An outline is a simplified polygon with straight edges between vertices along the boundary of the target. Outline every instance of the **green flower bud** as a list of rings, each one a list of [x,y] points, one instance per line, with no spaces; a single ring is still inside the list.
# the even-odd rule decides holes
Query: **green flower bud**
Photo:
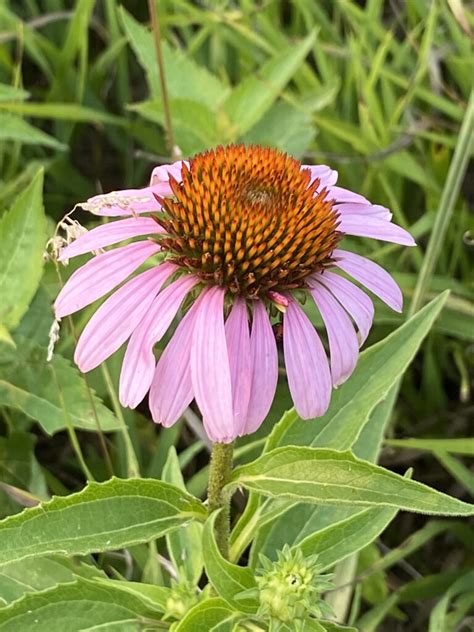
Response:
[[[305,558],[300,548],[293,550],[286,544],[283,550],[279,552],[277,561],[272,563],[268,558],[261,556],[262,570],[260,574],[256,579],[259,590],[259,597],[260,605],[258,614],[285,623],[290,623],[299,627],[298,622],[313,616],[319,617],[331,614],[330,608],[320,597],[320,593],[332,587],[329,575],[320,575],[316,555]]]
[[[167,599],[166,604],[165,619],[180,619],[197,603],[207,594],[207,591],[199,592],[196,586],[187,579],[182,579],[179,581],[172,580],[170,594]]]

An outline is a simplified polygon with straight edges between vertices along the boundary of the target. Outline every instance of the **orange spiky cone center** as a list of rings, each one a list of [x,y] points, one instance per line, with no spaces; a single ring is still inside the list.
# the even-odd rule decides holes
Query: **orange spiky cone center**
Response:
[[[343,235],[337,231],[338,215],[333,209],[332,201],[326,200],[326,191],[317,192],[319,181],[311,182],[311,171],[302,169],[298,161],[278,150],[256,146],[233,145],[212,150],[196,155],[190,162],[189,169],[183,164],[181,184],[171,178],[170,182],[174,197],[162,200],[164,214],[159,220],[166,232],[160,242],[176,263],[197,275],[208,283],[225,287],[231,292],[247,298],[264,298],[269,290],[281,292],[305,286],[305,278],[330,263],[331,254]]]

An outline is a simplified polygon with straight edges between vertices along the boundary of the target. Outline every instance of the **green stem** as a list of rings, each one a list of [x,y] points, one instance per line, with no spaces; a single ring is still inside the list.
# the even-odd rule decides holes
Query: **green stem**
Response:
[[[59,382],[57,374],[53,364],[48,367],[50,367],[56,384],[58,395],[64,414],[66,424],[66,428],[72,445],[81,468],[87,481],[94,481],[95,479],[87,465],[82,452],[79,441],[63,396],[62,388]]]
[[[230,495],[223,489],[230,480],[232,470],[233,450],[233,444],[214,443],[212,449],[209,474],[208,491],[208,512],[210,514],[219,509],[222,509],[216,521],[216,542],[223,556],[228,560],[229,550],[230,522]]]
[[[107,365],[104,362],[101,366],[102,373],[112,404],[116,416],[120,424],[127,458],[127,474],[129,478],[136,478],[140,477],[140,469],[138,461],[130,435],[128,427],[124,417],[122,411]]]
[[[179,159],[180,153],[176,146],[173,129],[170,104],[166,80],[165,68],[162,51],[160,27],[157,9],[154,0],[148,0],[148,10],[151,22],[158,67],[163,107],[165,128],[168,147],[170,151],[170,156],[174,159]]]

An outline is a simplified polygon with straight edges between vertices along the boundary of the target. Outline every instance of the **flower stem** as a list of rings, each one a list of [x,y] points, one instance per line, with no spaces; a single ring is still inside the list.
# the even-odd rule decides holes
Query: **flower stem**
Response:
[[[229,548],[230,524],[230,495],[222,489],[230,480],[232,468],[233,452],[233,443],[228,444],[220,443],[213,443],[212,448],[209,476],[208,489],[208,512],[210,514],[219,509],[223,509],[222,510],[216,521],[216,542],[223,556],[228,560]]]

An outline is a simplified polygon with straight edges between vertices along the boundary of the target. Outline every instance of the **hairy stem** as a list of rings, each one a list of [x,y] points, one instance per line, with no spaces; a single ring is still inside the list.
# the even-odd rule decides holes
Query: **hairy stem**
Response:
[[[230,496],[223,489],[230,479],[232,469],[233,451],[233,444],[213,443],[212,448],[208,487],[208,510],[210,514],[219,509],[223,509],[222,510],[216,521],[216,538],[217,544],[223,556],[227,559],[229,552],[230,520]]]

